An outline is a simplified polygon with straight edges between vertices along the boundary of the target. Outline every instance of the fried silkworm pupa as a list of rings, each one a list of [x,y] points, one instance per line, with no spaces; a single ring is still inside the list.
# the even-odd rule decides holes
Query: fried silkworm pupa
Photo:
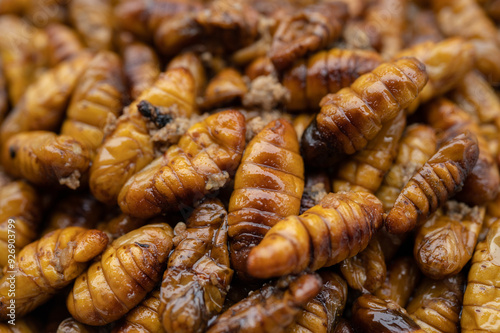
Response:
[[[286,104],[287,110],[292,111],[309,110],[313,111],[318,109],[321,99],[326,95],[330,93],[335,93],[341,89],[350,85],[360,76],[373,70],[382,63],[382,59],[380,55],[374,51],[355,49],[344,49],[334,48],[327,51],[321,51],[310,56],[309,58],[297,61],[292,67],[284,72],[282,82],[285,87],[290,91],[291,98]]]
[[[368,5],[365,11],[364,21],[368,28],[376,31],[379,40],[379,44],[377,48],[385,58],[390,58],[403,48],[404,42],[403,38],[407,20],[406,15],[408,4],[408,0],[378,0],[380,1],[375,1]]]
[[[331,266],[364,250],[377,230],[382,226],[382,204],[374,195],[367,193],[341,192],[329,194],[321,200],[319,204],[313,207],[300,216],[290,216],[279,222],[270,229],[260,244],[251,250],[248,260],[248,274],[258,278],[266,278],[301,272],[307,268],[314,270],[324,267]]]
[[[461,190],[466,179],[478,159],[479,151],[476,137],[468,131],[444,143],[441,147],[417,172],[404,187],[393,206],[385,218],[385,227],[390,233],[401,234],[411,230],[422,223],[451,197]]]
[[[347,191],[364,191],[372,193],[376,192],[382,183],[384,176],[391,167],[392,163],[396,156],[399,142],[406,125],[406,116],[402,111],[396,117],[384,124],[380,131],[367,145],[364,149],[349,157],[337,167],[337,173],[332,182],[332,187],[334,192]]]
[[[123,60],[124,72],[130,88],[131,98],[136,99],[153,84],[160,74],[160,66],[158,57],[153,49],[149,46],[140,42],[134,42],[125,46],[123,52]]]
[[[67,307],[72,316],[81,323],[96,326],[104,325],[118,319],[140,303],[144,298],[157,284],[160,280],[162,270],[165,266],[169,253],[172,248],[173,231],[170,225],[163,223],[151,224],[135,230],[115,240],[111,244],[104,252],[100,260],[95,262],[82,274],[77,278],[73,287],[67,298]]]
[[[332,272],[322,270],[319,274],[323,282],[323,286],[320,292],[309,302],[302,306],[303,310],[297,316],[294,323],[287,327],[285,333],[327,333],[331,332],[334,326],[341,316],[345,306],[347,298],[347,284],[340,276]]]
[[[326,172],[321,172],[317,171],[313,173],[311,172],[306,173],[305,178],[305,182],[303,194],[301,199],[300,214],[302,214],[306,211],[319,203],[327,194],[331,192],[331,182],[329,177]]]
[[[371,294],[364,294],[357,299],[353,305],[351,322],[354,327],[356,332],[361,333],[367,332],[388,333],[405,333],[409,332],[416,333],[425,333],[413,319],[408,314],[405,309],[401,307],[391,300],[383,300]]]
[[[254,80],[256,78],[260,76],[264,76],[271,75],[277,76],[277,72],[274,66],[269,57],[263,56],[264,57],[259,57],[252,61],[245,69],[245,74],[250,80]]]
[[[421,271],[428,277],[438,280],[446,278],[455,275],[460,272],[472,256],[484,220],[485,210],[476,206],[472,208],[464,204],[453,201],[448,201],[445,205],[443,214],[438,211],[430,218],[426,222],[419,230],[416,236],[414,246],[414,256]]]
[[[470,71],[457,84],[453,91],[451,92],[450,97],[458,106],[478,120],[483,124],[497,121],[498,117],[500,114],[500,99],[491,86],[479,72],[475,71]]]
[[[74,318],[70,317],[65,319],[61,322],[57,328],[57,333],[106,333],[110,331],[103,327],[99,327],[86,325],[81,323],[77,321]]]
[[[188,70],[193,76],[196,88],[196,92],[197,96],[202,96],[206,86],[207,82],[206,73],[200,58],[198,55],[192,52],[186,52],[178,55],[171,60],[168,65],[167,70],[182,67]]]
[[[111,2],[104,0],[72,0],[68,5],[70,18],[78,32],[80,33],[88,47],[95,50],[108,50],[112,48],[113,26],[113,20],[108,19],[112,16],[113,7]]]
[[[114,217],[107,221],[98,224],[96,228],[103,231],[107,234],[110,241],[114,240],[132,231],[145,225],[149,221],[142,219],[132,217],[126,214],[121,214]]]
[[[241,158],[245,143],[245,118],[239,111],[231,110],[216,113],[191,127],[181,138],[178,144],[170,147],[163,155],[152,162],[144,169],[129,179],[120,192],[118,199],[120,207],[124,213],[141,218],[148,218],[169,211],[177,211],[186,205],[191,206],[204,196],[204,195],[222,188],[234,174]]]
[[[112,331],[112,333],[142,332],[158,333],[162,333],[164,332],[158,311],[160,304],[160,290],[155,290],[136,307],[127,314]]]
[[[21,317],[47,301],[56,293],[72,282],[87,267],[87,263],[102,252],[106,247],[108,240],[103,232],[96,230],[89,230],[78,227],[70,227],[63,229],[58,229],[44,236],[40,239],[26,246],[17,254],[15,264],[10,264],[4,268],[4,274],[0,281],[0,320],[8,320],[10,311],[8,306],[15,302],[15,311],[16,317]],[[16,290],[15,295],[10,292],[12,276],[14,277]]]
[[[450,38],[437,43],[429,41],[414,46],[398,53],[397,57],[411,56],[420,60],[426,67],[429,78],[427,83],[418,96],[411,105],[408,110],[409,113],[415,112],[419,104],[426,102],[449,91],[473,68],[474,62],[474,53],[473,46],[462,38]]]
[[[377,238],[373,238],[365,249],[354,256],[346,259],[341,262],[340,267],[342,274],[351,288],[358,290],[364,293],[372,293],[381,287],[386,277],[386,266],[383,251]]]
[[[94,228],[104,214],[105,206],[94,198],[90,193],[73,193],[60,198],[55,205],[51,212],[42,234],[45,234],[54,230],[65,228],[71,226],[76,226],[86,228]]]
[[[292,323],[299,314],[303,306],[317,295],[320,291],[322,287],[321,280],[317,274],[303,274],[297,277],[293,276],[289,276],[282,278],[274,284],[270,285],[268,284],[256,291],[252,293],[246,298],[231,307],[217,318],[206,333],[234,332],[240,332],[244,333],[257,332],[267,333],[276,332],[286,332],[286,327]]]
[[[464,276],[460,273],[459,275],[448,277],[444,279],[436,281],[428,278],[424,279],[415,291],[414,295],[407,307],[407,311],[414,321],[423,329],[427,332],[446,333],[456,333],[460,332],[458,326],[463,298]]]
[[[312,165],[323,166],[337,162],[345,154],[352,154],[364,148],[369,140],[373,139],[381,129],[383,124],[392,119],[405,108],[408,107],[422,89],[427,81],[427,76],[424,65],[414,58],[404,58],[380,65],[371,72],[360,76],[349,88],[345,88],[334,94],[325,95],[320,104],[322,110],[304,132],[301,143],[302,153],[306,161]]]
[[[196,112],[195,103],[195,87],[192,75],[185,68],[176,68],[161,74],[154,84],[142,93],[125,111],[124,115],[120,117],[113,132],[108,135],[98,150],[90,171],[89,185],[94,196],[100,201],[110,204],[116,203],[119,192],[127,180],[151,162],[154,158],[153,142],[151,142],[146,119],[141,114],[139,108],[146,111],[153,110],[162,115],[166,122],[174,116],[183,117],[189,117]]]
[[[17,133],[28,131],[41,130],[53,131],[57,129],[63,119],[67,104],[79,78],[86,68],[91,58],[90,53],[84,52],[77,56],[61,63],[55,67],[47,71],[29,85],[21,100],[5,119],[0,128],[0,136],[2,144],[5,144],[8,139]]]
[[[269,52],[269,56],[274,65],[278,70],[282,70],[292,65],[294,61],[302,57],[308,52],[313,52],[326,47],[338,38],[341,34],[342,28],[348,17],[348,12],[347,7],[344,3],[338,2],[331,2],[329,3],[314,4],[304,8],[294,15],[288,17],[281,21],[273,37],[273,41]]]
[[[500,306],[498,302],[500,286],[498,282],[498,277],[500,270],[500,222],[496,222],[491,227],[485,240],[479,243],[476,247],[472,261],[472,265],[469,272],[467,286],[464,297],[460,323],[463,333],[482,332],[493,332],[497,331],[500,324]]]
[[[437,137],[434,129],[426,125],[418,124],[414,124],[407,127],[400,142],[396,159],[385,176],[381,186],[375,194],[383,202],[384,211],[389,211],[393,206],[399,194],[405,185],[415,173],[418,170],[430,159],[437,149]]]
[[[497,60],[500,56],[500,48],[499,44],[492,40],[486,40],[474,39],[469,41],[474,45],[476,62],[475,65],[478,70],[484,75],[486,80],[492,85],[498,87],[500,83],[500,66]]]
[[[383,300],[390,300],[396,303],[401,307],[405,307],[420,279],[420,273],[416,264],[412,257],[401,257],[392,261],[389,265],[386,277],[381,287],[376,290],[373,294]]]
[[[352,326],[346,319],[342,318],[340,318],[338,322],[333,329],[332,333],[355,333],[353,328],[352,327]]]
[[[35,184],[46,186],[58,184],[64,185],[72,189],[77,189],[80,185],[80,178],[88,171],[90,164],[90,153],[87,147],[78,141],[67,135],[58,135],[52,132],[44,131],[34,131],[16,134],[6,141],[2,150],[2,162],[7,173],[15,177],[22,177]]]
[[[227,213],[222,203],[217,199],[207,199],[196,208],[186,222],[178,224],[175,229],[176,235],[174,240],[176,247],[170,256],[167,269],[163,277],[160,298],[161,303],[158,310],[161,321],[166,332],[204,332],[209,319],[221,311],[234,271],[230,268],[227,241]]]
[[[61,133],[72,136],[77,140],[87,146],[93,155],[102,142],[104,137],[104,129],[110,118],[115,119],[119,114],[123,106],[123,97],[126,91],[120,58],[112,52],[108,51],[101,51],[90,61],[85,71],[78,81],[67,111],[67,117],[62,126]]]
[[[242,276],[247,275],[247,260],[249,251],[260,242],[270,228],[287,216],[299,214],[301,199],[304,187],[304,168],[303,161],[299,153],[299,143],[293,127],[287,120],[281,118],[270,123],[250,141],[246,148],[240,165],[235,176],[234,190],[229,201],[228,232],[230,242],[232,267]]]
[[[427,117],[428,123],[440,132],[439,137],[440,141],[446,141],[450,138],[468,130],[476,136],[478,142],[479,152],[479,156],[477,161],[464,183],[463,190],[457,194],[456,199],[467,203],[471,205],[481,205],[494,199],[499,192],[500,182],[500,176],[494,156],[492,155],[486,138],[482,136],[481,130],[476,122],[469,114],[447,99],[441,98],[432,103],[428,108]]]
[[[48,62],[51,67],[55,66],[60,63],[80,54],[83,51],[84,47],[79,37],[75,31],[69,27],[61,24],[53,23],[45,28],[47,39],[47,46]]]
[[[0,266],[3,267],[7,266],[9,255],[9,240],[14,237],[8,235],[15,235],[14,244],[17,251],[32,242],[37,238],[37,230],[42,218],[41,198],[35,189],[30,185],[23,181],[12,181],[0,186]],[[9,223],[12,219],[16,224]]]
[[[225,68],[209,81],[206,89],[201,106],[205,109],[212,109],[218,107],[230,105],[236,101],[241,100],[248,91],[248,89],[242,75],[234,68]]]

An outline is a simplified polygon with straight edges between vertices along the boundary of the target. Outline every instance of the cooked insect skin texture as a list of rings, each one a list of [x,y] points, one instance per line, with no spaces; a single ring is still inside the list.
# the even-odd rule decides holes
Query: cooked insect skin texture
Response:
[[[195,209],[175,239],[176,247],[169,259],[168,268],[164,275],[161,290],[161,304],[158,311],[164,328],[166,332],[204,332],[209,319],[221,311],[234,271],[230,268],[227,241],[227,213],[222,203],[217,199],[208,199]]]
[[[391,261],[385,280],[380,288],[376,290],[373,294],[383,300],[390,300],[396,303],[401,307],[405,307],[420,279],[420,273],[414,260],[410,257],[401,257]]]
[[[194,79],[196,87],[196,92],[197,96],[201,96],[205,89],[207,82],[206,73],[202,63],[200,57],[193,52],[185,52],[173,58],[169,63],[167,69],[170,69],[182,67],[188,70],[192,75]]]
[[[103,231],[107,234],[111,241],[116,239],[134,230],[143,226],[147,223],[147,220],[136,218],[125,214],[121,214],[108,221],[101,223],[96,228]]]
[[[206,109],[210,109],[222,106],[229,105],[237,100],[239,100],[247,93],[248,89],[242,76],[235,68],[225,68],[210,80],[205,91],[202,107]]]
[[[16,250],[20,250],[25,246],[34,241],[37,237],[37,230],[42,218],[42,208],[40,204],[41,198],[35,189],[30,185],[23,181],[13,181],[0,186],[0,266],[3,267],[7,266],[9,254],[8,247],[9,241],[15,233],[15,244]],[[15,224],[9,228],[9,219],[15,220]],[[11,229],[15,226],[15,230]]]
[[[142,332],[155,333],[163,333],[164,331],[161,324],[158,309],[160,305],[160,290],[154,291],[135,308],[128,313],[121,321],[118,326],[113,329],[112,333]]]
[[[500,251],[499,247],[500,241],[500,222],[496,222],[491,227],[485,240],[479,243],[476,247],[472,261],[472,265],[469,272],[467,286],[464,297],[460,324],[463,333],[482,332],[494,332],[498,330],[500,319],[500,306],[498,302],[500,286],[498,282],[498,275],[500,264]]]
[[[393,207],[385,218],[385,226],[390,233],[400,234],[411,230],[423,222],[451,197],[461,190],[465,180],[477,161],[479,153],[476,137],[470,131],[457,136],[446,142],[442,146],[417,172],[405,186],[395,202]]]
[[[54,230],[74,226],[89,228],[94,228],[104,214],[105,207],[89,193],[79,193],[77,194],[71,194],[60,198],[54,206],[42,233],[45,234]]]
[[[411,301],[407,307],[407,311],[415,322],[423,329],[427,332],[444,333],[457,333],[461,331],[458,329],[461,307],[463,298],[464,276],[461,274],[437,281],[427,278],[422,282],[416,290]]]
[[[366,294],[359,297],[355,302],[353,306],[351,322],[354,327],[356,332],[361,333],[366,332],[389,333],[398,333],[407,332],[426,333],[412,319],[408,314],[405,309],[399,306],[395,303],[389,300],[383,300],[370,294]]]
[[[107,328],[91,326],[83,324],[77,321],[74,318],[70,317],[62,321],[57,328],[57,333],[106,333],[110,331],[106,329]]]
[[[107,50],[112,48],[113,20],[108,19],[112,16],[112,4],[105,0],[73,0],[68,3],[70,18],[78,31],[82,36],[89,48],[97,50]]]
[[[123,106],[123,97],[125,94],[125,87],[121,61],[117,55],[109,51],[100,51],[89,63],[87,68],[78,81],[67,111],[67,117],[62,127],[61,133],[72,136],[77,140],[87,145],[93,156],[96,149],[101,145],[104,135],[104,129],[109,117],[117,117]]]
[[[245,118],[239,111],[230,110],[217,113],[194,125],[182,136],[178,144],[170,147],[164,155],[156,159],[143,170],[130,179],[121,190],[118,201],[123,212],[136,217],[147,218],[157,215],[163,212],[180,210],[183,205],[192,205],[206,194],[223,187],[235,172],[241,158],[245,142]]]
[[[269,57],[265,56],[257,58],[248,65],[245,70],[245,74],[250,80],[254,80],[256,78],[260,76],[274,75],[277,76],[276,70]]]
[[[55,67],[49,70],[44,73],[32,83],[28,87],[22,98],[13,110],[9,114],[0,127],[0,136],[2,144],[5,144],[7,140],[15,134],[26,131],[43,130],[55,131],[61,123],[67,103],[75,87],[76,83],[86,67],[91,58],[90,53],[83,53],[78,56],[61,63]]]
[[[163,222],[156,224],[150,224],[135,230],[113,241],[103,254],[100,260],[92,264],[87,271],[78,277],[67,299],[68,310],[75,319],[83,323],[96,326],[106,324],[118,319],[142,301],[145,296],[151,291],[160,280],[162,270],[165,266],[172,244],[173,232],[171,227]]]
[[[89,230],[78,227],[71,227],[63,229],[59,229],[44,236],[37,241],[26,246],[17,254],[15,265],[4,267],[4,275],[0,280],[0,320],[7,320],[9,311],[8,307],[11,303],[11,299],[15,299],[16,311],[16,317],[21,317],[45,302],[60,290],[72,282],[87,267],[87,263],[102,252],[106,247],[108,240],[103,232],[96,230]],[[16,288],[15,296],[9,293],[10,284],[8,271],[14,271]]]
[[[373,238],[365,249],[353,257],[344,260],[340,265],[341,272],[351,288],[362,291],[364,293],[372,293],[382,285],[386,276],[386,267],[384,255],[381,247],[377,238]]]
[[[445,141],[452,137],[464,132],[468,130],[476,136],[478,142],[479,152],[478,160],[465,181],[462,191],[457,194],[457,200],[466,202],[472,205],[481,205],[494,199],[499,192],[500,182],[500,176],[496,162],[494,157],[491,153],[488,143],[483,136],[477,123],[469,114],[447,99],[441,98],[431,104],[428,111],[427,116],[428,123],[439,131],[443,131],[439,136],[440,141]]]
[[[236,173],[234,189],[230,199],[228,221],[229,226],[228,233],[230,240],[232,266],[239,274],[248,275],[246,269],[248,254],[253,247],[260,243],[267,231],[278,222],[288,216],[299,214],[301,199],[304,187],[304,168],[303,161],[299,153],[299,145],[297,137],[292,125],[286,120],[281,118],[270,123],[250,141],[246,148],[240,165]]]
[[[355,255],[366,248],[371,238],[382,225],[382,206],[379,200],[371,194],[367,193],[340,192],[335,194],[330,194],[323,198],[320,203],[299,216],[290,216],[279,222],[270,229],[260,244],[251,250],[248,260],[248,273],[258,278],[268,278],[293,273],[298,273],[308,268],[312,270],[330,266]]]
[[[65,135],[57,135],[53,132],[41,131],[35,131],[16,134],[4,144],[2,151],[2,160],[5,170],[11,175],[15,177],[22,177],[37,185],[65,185],[72,189],[77,189],[80,185],[80,177],[88,171],[90,160],[90,153],[86,146],[69,136]]]
[[[282,70],[292,65],[294,61],[302,57],[308,52],[313,52],[326,47],[340,36],[344,24],[348,17],[347,8],[345,4],[338,2],[334,2],[307,6],[296,14],[285,19],[280,23],[274,35],[269,56],[274,65],[278,70]]]
[[[330,93],[335,93],[341,89],[350,85],[360,76],[373,70],[382,63],[382,59],[380,55],[374,51],[362,50],[353,50],[333,48],[327,51],[321,51],[310,56],[309,58],[297,61],[292,67],[284,72],[282,81],[284,86],[290,91],[291,99],[286,103],[287,110],[292,112],[303,110],[318,110],[320,101],[323,97]]]
[[[380,131],[367,145],[364,149],[349,157],[337,167],[337,176],[333,179],[332,186],[334,192],[345,191],[364,191],[372,193],[376,192],[382,183],[384,176],[390,168],[396,156],[398,145],[406,124],[406,118],[405,114],[401,112],[396,117],[384,124]]]
[[[176,109],[176,116],[189,117],[195,112],[195,88],[193,79],[190,73],[182,67],[168,71],[161,75],[150,88],[143,92],[126,110],[124,116],[120,117],[114,131],[105,140],[99,149],[91,167],[89,184],[92,192],[97,199],[103,202],[111,204],[116,202],[119,192],[127,180],[151,162],[154,158],[153,144],[150,140],[146,120],[138,111],[138,104],[145,101],[157,108],[167,110]]]
[[[429,76],[429,80],[419,95],[409,108],[409,112],[413,112],[419,105],[445,93],[451,89],[473,68],[474,62],[474,53],[473,46],[462,38],[450,38],[437,43],[429,41],[414,46],[398,53],[398,57],[411,56],[415,57],[421,61],[426,67],[427,72]]]
[[[437,149],[437,139],[435,130],[428,126],[419,124],[415,124],[407,127],[400,142],[396,159],[385,176],[381,186],[375,194],[383,202],[384,211],[389,211],[393,206],[399,194],[405,185],[410,179],[433,155]]]
[[[45,31],[47,36],[47,46],[48,62],[52,67],[77,55],[83,51],[84,47],[76,32],[67,26],[61,24],[53,23],[46,27]]]
[[[128,44],[124,47],[123,54],[124,72],[130,87],[130,93],[132,98],[136,99],[155,82],[160,74],[160,66],[158,58],[154,50],[146,44],[138,42]]]
[[[305,180],[304,191],[301,199],[300,214],[302,214],[306,211],[319,203],[327,194],[331,192],[331,182],[329,177],[326,172],[310,172],[305,174]]]
[[[285,277],[273,285],[267,285],[249,295],[249,296],[231,307],[217,318],[206,333],[233,332],[240,332],[244,333],[257,332],[269,333],[274,332],[286,332],[286,327],[292,323],[301,310],[303,305],[315,297],[322,288],[321,279],[316,274],[304,274],[298,277],[291,276]]]
[[[339,319],[344,309],[347,298],[347,284],[340,276],[334,273],[326,271],[319,272],[323,282],[323,287],[316,297],[303,306],[303,309],[296,318],[295,322],[286,328],[285,333],[291,333],[300,332],[305,333],[309,332],[314,333],[329,333]]]
[[[427,81],[427,76],[424,65],[414,58],[404,58],[380,65],[371,72],[360,77],[348,88],[342,89],[335,94],[326,95],[321,102],[321,111],[303,134],[301,145],[301,151],[307,163],[317,166],[325,166],[336,162],[345,154],[352,154],[364,148],[369,140],[373,139],[381,129],[383,124],[392,119],[414,100]]]
[[[335,326],[332,332],[335,333],[355,333],[354,330],[349,322],[343,318],[340,318],[338,323]]]

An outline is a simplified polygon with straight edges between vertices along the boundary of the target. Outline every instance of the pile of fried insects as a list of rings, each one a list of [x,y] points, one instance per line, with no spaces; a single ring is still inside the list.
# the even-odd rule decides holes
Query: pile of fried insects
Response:
[[[399,332],[500,332],[500,0],[0,0],[0,267],[0,332],[315,332]]]

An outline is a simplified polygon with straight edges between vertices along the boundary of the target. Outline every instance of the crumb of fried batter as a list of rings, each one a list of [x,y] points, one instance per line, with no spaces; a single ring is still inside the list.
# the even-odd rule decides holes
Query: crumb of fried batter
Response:
[[[276,107],[278,104],[282,104],[286,102],[290,99],[290,91],[282,85],[274,75],[267,75],[265,76],[259,76],[250,82],[250,89],[244,96],[242,102],[245,107],[256,107],[265,111],[269,111]]]
[[[78,170],[74,170],[68,177],[66,177],[59,179],[59,183],[68,187],[71,189],[75,190],[76,189],[80,186],[80,182],[81,174]]]

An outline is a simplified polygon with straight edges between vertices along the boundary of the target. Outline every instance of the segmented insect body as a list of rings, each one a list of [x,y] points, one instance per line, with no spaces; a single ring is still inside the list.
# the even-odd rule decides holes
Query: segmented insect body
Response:
[[[73,0],[68,4],[69,14],[71,19],[75,27],[84,39],[87,46],[92,49],[99,50],[108,50],[112,48],[113,28],[113,21],[109,19],[113,15],[112,11],[113,7],[111,3],[105,0]]]
[[[428,126],[419,124],[415,124],[407,127],[399,144],[398,153],[393,165],[390,168],[385,176],[381,186],[375,194],[382,202],[384,207],[384,211],[390,210],[404,186],[410,179],[432,156],[437,151],[437,138],[434,129]]]
[[[206,109],[210,109],[222,106],[230,105],[235,101],[240,101],[247,92],[248,89],[242,75],[234,68],[225,68],[214,77],[210,81],[207,86],[203,100],[202,107]]]
[[[115,216],[109,220],[98,224],[97,229],[104,231],[112,241],[130,232],[147,224],[148,220],[136,218],[122,213],[117,216]]]
[[[14,244],[17,251],[32,242],[37,238],[37,230],[42,218],[42,208],[40,204],[41,198],[35,189],[30,185],[23,181],[12,181],[0,186],[0,266],[3,267],[7,266],[9,255],[9,240],[14,238]]]
[[[163,332],[163,330],[158,311],[160,304],[160,290],[155,290],[136,307],[127,314],[121,321],[118,326],[113,329],[112,333],[125,333],[139,330],[141,331],[154,333],[157,332]]]
[[[334,326],[337,322],[342,314],[347,300],[347,284],[340,276],[334,273],[326,271],[321,271],[320,274],[323,282],[323,286],[320,292],[313,299],[303,306],[303,309],[296,318],[294,323],[287,327],[285,331],[287,333],[301,332],[305,333],[309,332],[314,333],[326,333],[331,332]]]
[[[313,52],[325,48],[339,37],[342,31],[342,27],[347,19],[348,15],[347,6],[340,2],[331,2],[311,5],[304,8],[294,15],[288,17],[281,21],[273,37],[273,41],[269,52],[269,56],[274,65],[278,70],[282,70],[292,65],[294,61],[302,57],[308,52]]]
[[[300,272],[308,268],[314,270],[333,265],[345,259],[353,256],[365,249],[371,238],[382,225],[382,205],[376,197],[369,193],[339,192],[341,193],[330,194],[323,198],[320,203],[299,216],[290,216],[279,222],[268,231],[262,242],[251,250],[248,260],[248,273],[259,278],[266,278]]]
[[[104,252],[100,260],[95,262],[82,274],[76,280],[72,290],[67,299],[67,307],[72,316],[80,322],[90,325],[102,325],[117,320],[141,302],[148,292],[152,291],[160,280],[162,270],[165,266],[168,256],[173,244],[172,239],[174,235],[171,227],[163,222],[155,224],[150,224],[135,230],[115,240]]]
[[[468,130],[476,136],[478,142],[479,156],[477,161],[467,178],[464,184],[463,190],[457,194],[457,200],[463,201],[473,205],[480,205],[492,200],[496,197],[499,191],[500,183],[500,176],[496,162],[494,157],[491,153],[488,143],[482,134],[478,125],[471,116],[449,100],[442,98],[432,103],[428,111],[427,118],[430,125],[440,131],[439,140],[444,141]]]
[[[398,234],[406,232],[411,230],[424,221],[451,197],[461,190],[465,180],[477,161],[479,150],[475,136],[469,132],[457,136],[443,144],[439,150],[416,173],[405,186],[385,219],[385,226],[389,232]]]
[[[61,129],[61,133],[73,136],[75,139],[88,146],[93,155],[95,151],[101,144],[104,136],[104,129],[110,117],[114,118],[118,116],[123,106],[123,96],[125,92],[124,77],[121,69],[122,65],[118,56],[110,51],[100,51],[92,60],[88,65],[86,70],[78,81],[67,111],[67,117]]]
[[[300,208],[300,202],[304,187],[304,168],[302,159],[299,153],[299,144],[294,130],[291,124],[284,119],[279,119],[270,123],[250,141],[246,148],[240,165],[235,176],[235,186],[229,203],[228,232],[230,239],[232,265],[237,272],[246,275],[246,267],[248,254],[252,248],[260,242],[268,230],[279,221],[290,215],[298,215]]]
[[[48,62],[51,67],[55,66],[60,63],[78,55],[83,51],[84,47],[76,32],[67,26],[61,24],[53,23],[45,28],[47,40],[47,52]]]
[[[31,131],[17,134],[11,137],[4,145],[2,151],[2,162],[6,172],[15,177],[21,177],[26,179],[35,184],[42,185],[55,185],[59,184],[64,185],[72,189],[77,189],[80,185],[80,179],[88,170],[90,163],[90,153],[88,149],[78,141],[67,135],[58,135],[52,132],[42,131]]]
[[[414,260],[410,257],[400,257],[391,262],[387,270],[386,278],[381,287],[374,292],[373,294],[383,300],[390,300],[396,303],[401,307],[405,307],[420,279],[420,273]]]
[[[227,244],[227,213],[222,203],[216,199],[207,199],[196,208],[188,219],[186,225],[182,224],[177,226],[175,231],[180,230],[174,241],[179,242],[169,259],[168,268],[164,275],[160,295],[161,304],[158,311],[164,328],[166,332],[204,332],[209,319],[221,311],[233,273],[229,263],[229,254]]]
[[[369,140],[373,139],[381,129],[383,124],[392,119],[415,99],[427,81],[427,76],[424,65],[414,58],[403,58],[398,60],[380,65],[371,72],[359,77],[349,88],[345,88],[334,94],[326,95],[321,102],[321,111],[303,134],[301,145],[303,156],[308,163],[318,166],[331,164],[339,160],[343,154],[352,154],[364,148]]]
[[[367,293],[372,293],[382,285],[386,277],[386,267],[384,255],[381,247],[377,238],[373,238],[364,250],[352,257],[344,260],[340,265],[340,267],[342,274],[351,288]]]
[[[192,52],[186,52],[180,54],[172,59],[169,63],[167,69],[170,69],[182,67],[188,70],[192,75],[194,79],[196,87],[196,92],[197,96],[201,96],[205,89],[207,82],[206,73],[201,60],[199,56]]]
[[[208,193],[222,188],[234,174],[241,158],[245,142],[245,120],[243,115],[237,111],[230,110],[214,114],[194,125],[183,135],[178,144],[170,147],[164,155],[158,158],[128,181],[121,191],[118,200],[120,206],[123,212],[136,217],[145,218],[151,217],[167,211],[181,210],[184,205],[191,206]]]
[[[315,110],[319,108],[319,103],[324,96],[330,93],[335,93],[341,89],[350,85],[360,76],[373,70],[382,63],[382,58],[377,52],[365,50],[353,49],[354,50],[334,48],[327,51],[321,51],[311,56],[307,59],[299,60],[289,69],[284,72],[282,82],[285,87],[290,91],[290,99],[286,104],[287,110],[291,111],[310,110]],[[257,72],[257,63],[251,68],[252,72]]]
[[[190,117],[195,111],[195,89],[193,79],[187,70],[180,68],[168,71],[160,76],[151,87],[142,93],[128,108],[124,115],[118,121],[115,129],[105,140],[99,149],[91,167],[89,183],[92,192],[97,199],[106,203],[115,203],[121,189],[127,180],[151,162],[154,158],[153,144],[150,139],[146,121],[138,110],[142,101],[143,106],[151,106],[154,110],[164,110],[171,118],[174,114],[179,116]]]
[[[87,267],[87,263],[102,252],[106,247],[108,240],[103,232],[96,230],[89,230],[78,227],[70,227],[63,229],[59,229],[44,236],[39,240],[26,246],[17,254],[15,265],[9,266],[9,271],[14,271],[16,291],[14,296],[9,290],[12,282],[8,280],[13,274],[6,274],[0,280],[0,320],[7,320],[10,312],[8,308],[12,299],[15,304],[16,316],[21,317],[47,301],[57,292],[72,282]]]
[[[460,274],[455,276],[450,277],[440,280],[434,280],[427,278],[422,282],[416,290],[411,301],[407,307],[407,311],[415,322],[425,331],[449,333],[456,333],[460,332],[458,327],[463,297],[464,277]]]
[[[497,277],[500,270],[500,235],[500,222],[496,222],[491,227],[485,240],[479,243],[476,247],[468,277],[467,287],[464,295],[462,312],[460,323],[463,333],[469,333],[481,331],[489,332],[493,332],[498,329],[500,321],[500,307],[498,303],[498,295],[500,287]]]
[[[364,149],[351,156],[344,162],[339,165],[337,171],[337,176],[333,179],[332,186],[334,192],[345,191],[364,191],[372,193],[376,192],[380,186],[386,173],[390,168],[396,156],[398,145],[406,124],[406,117],[404,113],[400,113],[393,119],[384,124],[380,131],[367,145]]]
[[[357,299],[353,305],[351,322],[357,331],[361,332],[398,333],[406,332],[426,333],[408,314],[406,310],[390,300],[383,300],[371,294],[364,294]]]
[[[460,38],[451,38],[438,42],[427,41],[404,50],[397,55],[398,57],[411,56],[416,58],[422,62],[426,67],[429,78],[427,83],[418,96],[410,106],[408,112],[414,112],[420,103],[424,103],[451,90],[474,66],[474,50],[472,45],[466,41]]]
[[[304,274],[297,277],[291,276],[285,277],[273,285],[266,285],[246,298],[232,306],[225,312],[219,316],[208,330],[207,333],[229,332],[285,332],[286,327],[292,323],[301,310],[301,307],[316,296],[321,289],[321,280],[318,275],[310,274]]]
[[[138,42],[134,42],[124,46],[123,54],[124,72],[130,87],[131,98],[136,99],[155,82],[160,74],[160,67],[159,60],[154,50],[149,46],[143,43]]]

